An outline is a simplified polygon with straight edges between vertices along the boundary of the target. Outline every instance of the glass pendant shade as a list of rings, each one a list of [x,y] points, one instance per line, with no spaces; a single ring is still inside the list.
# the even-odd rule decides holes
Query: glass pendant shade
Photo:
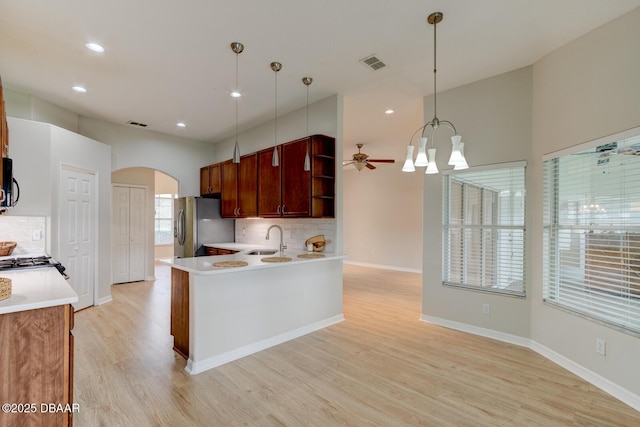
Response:
[[[233,163],[240,163],[240,151],[239,146],[237,140],[236,140],[233,153]]]
[[[274,147],[272,158],[272,166],[275,167],[279,166],[279,160],[278,151],[277,147]]]
[[[423,137],[419,139],[419,149],[414,166],[419,167],[423,167],[427,166],[428,162],[427,156],[426,153],[426,146],[428,139],[429,138]]]
[[[467,169],[469,166],[464,155],[464,144],[462,141],[460,144],[461,161],[457,163],[454,167],[454,170],[460,170]]]
[[[461,163],[463,159],[460,150],[461,135],[455,135],[451,137],[452,145],[452,149],[450,157],[447,164],[454,166],[459,163]]]
[[[307,149],[307,152],[305,154],[304,165],[303,170],[306,171],[310,171],[310,159],[309,152]]]
[[[407,153],[405,162],[402,169],[403,172],[415,172],[415,169],[413,161],[413,156],[414,148],[416,148],[412,145],[407,146]]]
[[[425,174],[435,174],[439,173],[439,171],[436,164],[436,149],[433,148],[428,150],[428,163],[427,168],[425,172]]]
[[[365,167],[365,163],[363,162],[356,162],[354,165],[358,171],[360,171]]]

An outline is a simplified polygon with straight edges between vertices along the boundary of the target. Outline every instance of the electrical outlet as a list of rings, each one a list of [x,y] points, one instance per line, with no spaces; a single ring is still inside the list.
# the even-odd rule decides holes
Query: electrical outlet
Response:
[[[490,304],[485,303],[485,304],[482,305],[482,313],[485,315],[490,315]]]
[[[44,234],[43,230],[39,229],[40,230],[33,230],[32,233],[32,241],[42,241],[43,239],[43,234]]]
[[[245,236],[246,234],[246,229],[244,226],[241,231],[242,232],[242,236]]]
[[[596,345],[595,349],[596,353],[601,354],[599,355],[605,356],[606,354],[606,341],[602,339],[598,338],[596,340]]]

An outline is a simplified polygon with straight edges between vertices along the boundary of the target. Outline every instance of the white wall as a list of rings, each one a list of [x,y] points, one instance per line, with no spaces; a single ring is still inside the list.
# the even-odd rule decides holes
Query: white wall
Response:
[[[533,68],[533,178],[528,194],[532,206],[542,206],[542,155],[635,127],[640,126],[640,57],[638,45],[640,38],[640,9],[637,9],[554,51],[536,63]],[[541,287],[542,220],[540,208],[530,209],[534,231],[531,235],[534,267],[531,272],[532,292],[532,338],[549,349],[635,394],[640,403],[640,370],[637,365],[640,352],[640,339],[567,313],[546,305],[542,302]],[[603,357],[594,353],[596,337],[607,341],[607,356]]]
[[[110,300],[111,270],[110,223],[110,204],[111,158],[109,146],[50,124],[9,117],[8,122],[10,133],[10,155],[14,161],[14,175],[20,183],[21,193],[18,205],[5,215],[43,216],[47,218],[46,249],[54,258],[58,257],[58,225],[61,220],[58,210],[59,186],[59,172],[62,165],[72,166],[95,173],[98,190],[98,262],[96,263],[98,282],[96,297],[98,301]]]
[[[347,262],[396,269],[420,272],[422,268],[422,225],[424,168],[420,168],[414,173],[405,173],[401,171],[405,158],[407,145],[413,132],[423,124],[423,106],[421,97],[401,107],[408,113],[395,117],[371,117],[370,120],[386,120],[387,126],[383,132],[361,142],[365,144],[362,150],[373,158],[396,159],[396,164],[376,164],[378,169],[357,171],[354,167],[344,168],[344,250],[349,256]],[[350,159],[350,155],[357,152],[357,147],[354,145],[345,147],[344,160]],[[349,102],[345,99],[345,107],[349,109]],[[417,145],[417,139],[412,142]]]
[[[199,168],[215,162],[213,144],[200,142],[168,135],[124,125],[114,124],[91,118],[80,117],[79,128],[79,133],[110,145],[112,150],[112,163],[113,171],[133,167],[145,167],[159,170],[177,179],[180,183],[179,195],[183,196],[199,194]]]
[[[452,121],[465,142],[465,154],[470,166],[477,166],[524,160],[532,163],[531,132],[531,106],[532,72],[531,66],[447,91],[438,94],[438,114],[440,119]],[[522,337],[530,337],[530,301],[533,293],[531,289],[535,284],[526,279],[527,298],[517,298],[458,289],[442,286],[442,174],[426,176],[424,185],[423,300],[422,305],[423,315],[472,325]],[[436,142],[438,167],[442,170],[450,168],[447,163],[451,145],[450,139],[451,133],[447,128],[440,128]],[[425,121],[431,120],[433,113],[433,98],[428,96],[425,100]],[[530,247],[527,247],[527,268],[534,269]],[[482,314],[482,306],[490,303],[491,316]],[[527,224],[532,222],[529,216]],[[528,170],[527,179],[531,176]]]

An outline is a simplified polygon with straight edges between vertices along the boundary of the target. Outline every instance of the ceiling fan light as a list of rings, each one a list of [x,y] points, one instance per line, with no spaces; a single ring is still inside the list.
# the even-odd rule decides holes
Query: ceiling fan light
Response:
[[[429,159],[427,167],[425,174],[435,174],[439,173],[439,171],[436,162],[436,150],[437,149],[433,148],[432,149],[428,149],[428,159]]]
[[[454,166],[457,164],[462,162],[463,158],[460,149],[461,135],[455,135],[451,137],[452,145],[452,149],[450,157],[448,161],[448,165]]]
[[[454,170],[463,170],[469,168],[469,166],[464,155],[464,144],[462,141],[460,144],[461,161],[460,161],[454,166]]]
[[[414,166],[419,167],[424,167],[428,165],[428,161],[426,153],[426,146],[428,139],[429,138],[423,137],[419,139],[419,146],[418,144],[419,149]]]
[[[354,165],[358,171],[361,171],[365,166],[365,162],[355,162]]]
[[[407,153],[405,162],[402,168],[403,173],[404,172],[415,172],[415,169],[413,161],[413,156],[414,148],[416,148],[412,145],[408,145],[410,146],[407,146]]]

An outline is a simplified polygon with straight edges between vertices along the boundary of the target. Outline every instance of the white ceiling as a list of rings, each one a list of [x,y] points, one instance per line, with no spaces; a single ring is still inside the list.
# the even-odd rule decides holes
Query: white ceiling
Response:
[[[268,65],[275,59],[284,65],[278,76],[278,110],[281,114],[306,104],[306,90],[300,79],[305,75],[315,78],[309,92],[311,102],[338,92],[345,97],[344,147],[367,140],[384,122],[384,109],[396,108],[396,119],[401,119],[407,106],[416,106],[416,100],[433,92],[433,27],[425,23],[429,12],[443,11],[445,20],[438,26],[438,90],[444,90],[529,65],[549,52],[640,5],[640,0],[286,0],[76,0],[54,1],[30,0],[0,0],[0,75],[6,88],[27,92],[83,115],[121,124],[131,120],[149,124],[147,129],[197,140],[216,142],[234,134],[235,100],[228,95],[235,84],[235,55],[228,45],[237,40],[246,46],[239,58],[239,82],[244,95],[239,104],[240,131],[274,118],[274,74]],[[388,65],[375,73],[360,64],[359,60],[374,53]],[[107,50],[102,55],[91,52],[83,46],[89,41],[102,44]],[[71,90],[72,85],[85,85],[89,92],[81,95]],[[177,121],[185,121],[187,128],[176,128]]]

